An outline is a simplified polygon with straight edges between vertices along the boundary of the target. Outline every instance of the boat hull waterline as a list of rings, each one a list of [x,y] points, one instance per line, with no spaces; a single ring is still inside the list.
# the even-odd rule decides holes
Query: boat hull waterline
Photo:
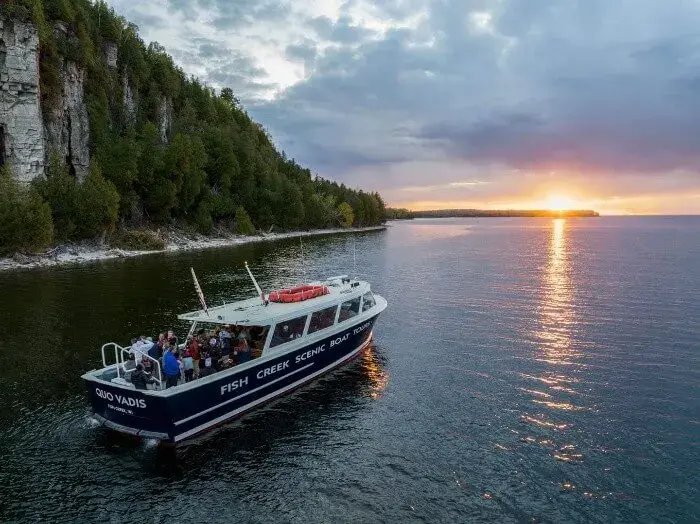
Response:
[[[379,315],[377,314],[334,330],[328,336],[261,362],[254,361],[254,365],[237,366],[208,377],[195,380],[183,386],[160,392],[126,389],[91,376],[84,376],[88,383],[89,394],[95,418],[109,428],[137,436],[175,442],[190,438],[288,392],[352,359],[368,346],[372,336],[372,328]]]

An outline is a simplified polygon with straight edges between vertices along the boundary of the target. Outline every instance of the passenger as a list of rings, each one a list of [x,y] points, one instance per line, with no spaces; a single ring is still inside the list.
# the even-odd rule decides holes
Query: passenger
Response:
[[[251,356],[250,346],[246,337],[244,334],[245,329],[239,335],[236,349],[237,363],[244,363],[249,361]]]
[[[231,342],[232,342],[231,326],[224,326],[224,328],[220,330],[219,334],[219,338],[222,350],[222,352],[226,354],[231,352],[232,346]]]
[[[193,366],[194,370],[193,377],[198,378],[199,374],[200,360],[199,342],[191,336],[189,338],[189,343],[187,348],[193,360]]]
[[[215,371],[219,371],[221,368],[220,361],[222,354],[220,348],[215,344],[210,347],[209,354],[210,359],[211,357],[212,365]],[[216,340],[215,338],[211,340]]]
[[[129,352],[133,354],[137,353],[142,354],[147,353],[150,348],[151,344],[145,335],[141,335],[137,340],[133,341]]]
[[[182,361],[184,372],[185,383],[189,382],[193,380],[194,370],[194,360],[189,346],[185,351]]]
[[[203,378],[210,375],[214,372],[211,366],[211,359],[207,358],[203,367],[200,368],[200,378]]]
[[[160,339],[152,344],[148,351],[148,355],[152,358],[156,360],[160,359],[162,355],[162,351],[163,347],[161,339]]]
[[[163,359],[163,370],[166,380],[166,388],[177,386],[180,375],[180,365],[177,358],[176,348],[172,347],[165,352]]]
[[[248,328],[246,327],[242,327],[240,332],[237,337],[238,340],[245,340],[248,345],[249,346],[250,346],[251,338],[250,332]]]
[[[152,384],[156,382],[154,378],[144,371],[142,364],[137,364],[135,369],[131,375],[131,381],[135,388],[141,390],[147,390],[147,384]]]
[[[131,370],[133,370],[137,367],[135,359],[135,354],[130,352],[127,360],[124,364],[123,368],[125,372],[127,372]]]

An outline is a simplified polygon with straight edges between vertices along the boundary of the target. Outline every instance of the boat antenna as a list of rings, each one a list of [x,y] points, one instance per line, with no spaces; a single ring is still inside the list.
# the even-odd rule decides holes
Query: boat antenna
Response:
[[[201,304],[208,317],[209,314],[204,295],[193,268],[191,266],[191,272],[193,279],[195,288]]]
[[[264,294],[252,273],[246,261],[245,260],[244,264],[247,271],[258,293],[263,304],[264,305],[265,303]]]
[[[300,249],[301,253],[302,265],[303,277],[304,283],[307,283],[306,270],[306,266],[304,258],[303,245],[302,241],[302,237],[300,234],[299,238],[300,242]]]

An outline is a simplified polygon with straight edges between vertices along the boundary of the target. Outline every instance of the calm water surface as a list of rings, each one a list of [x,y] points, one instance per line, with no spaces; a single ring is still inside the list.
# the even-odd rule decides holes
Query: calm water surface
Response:
[[[0,521],[144,522],[699,522],[700,510],[700,219],[659,217],[576,220],[498,219],[419,220],[393,224],[388,231],[357,236],[357,272],[390,301],[375,330],[375,346],[357,363],[216,432],[176,449],[136,442],[92,426],[80,373],[99,365],[99,345],[173,327],[182,332],[187,326],[173,323],[174,315],[197,307],[188,267],[195,266],[210,304],[254,293],[241,265],[247,259],[267,289],[307,278],[352,271],[352,241],[345,236],[305,240],[306,261],[300,258],[298,240],[47,270],[0,273],[0,319],[4,328],[0,343]]]

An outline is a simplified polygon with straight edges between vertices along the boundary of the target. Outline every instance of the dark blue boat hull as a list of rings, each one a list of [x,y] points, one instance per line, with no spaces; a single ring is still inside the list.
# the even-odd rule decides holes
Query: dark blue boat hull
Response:
[[[254,407],[292,390],[354,357],[369,343],[377,315],[318,341],[277,357],[257,363],[246,369],[233,368],[164,392],[139,391],[122,387],[101,380],[87,379],[93,410],[97,419],[113,429],[135,435],[173,441],[179,441],[196,435],[243,413]]]

